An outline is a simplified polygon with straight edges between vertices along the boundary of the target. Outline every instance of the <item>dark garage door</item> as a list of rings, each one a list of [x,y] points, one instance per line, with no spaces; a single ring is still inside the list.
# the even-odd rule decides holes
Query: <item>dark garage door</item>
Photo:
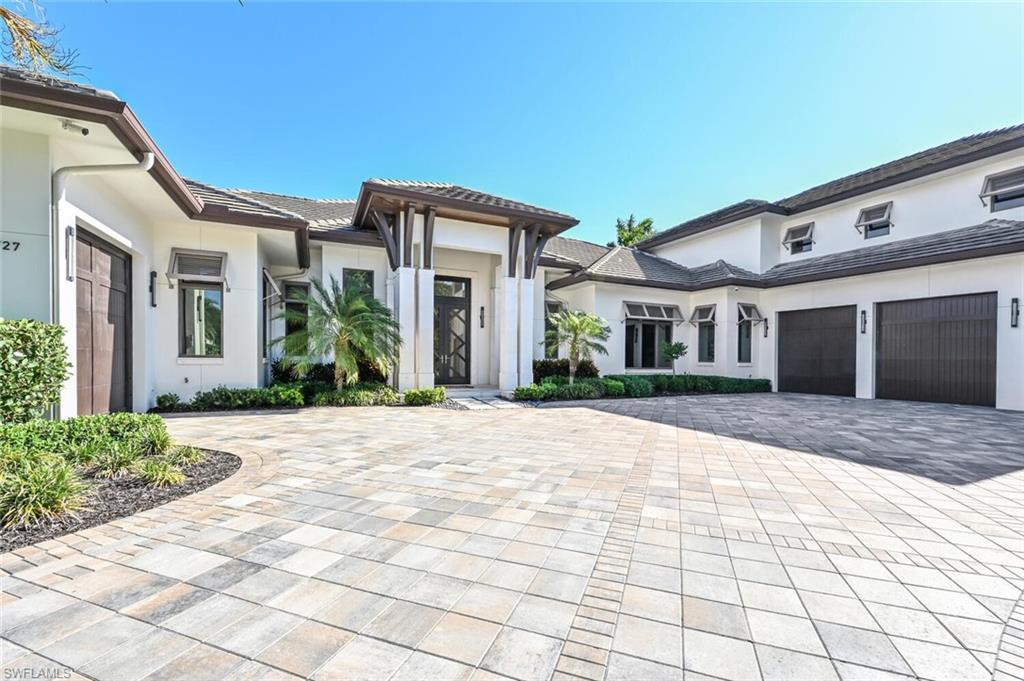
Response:
[[[968,295],[913,300],[879,304],[876,311],[876,397],[883,398],[995,406],[996,370],[997,297],[994,292]]]
[[[76,246],[77,276],[77,370],[78,414],[92,414],[131,410],[130,385],[130,257],[125,253],[79,230]]]
[[[856,305],[785,312],[779,313],[778,370],[779,391],[850,396],[855,396],[856,376]]]

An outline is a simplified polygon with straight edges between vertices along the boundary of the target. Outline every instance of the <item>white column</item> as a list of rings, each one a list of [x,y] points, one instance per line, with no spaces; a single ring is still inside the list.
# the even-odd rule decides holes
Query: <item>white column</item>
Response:
[[[74,267],[73,255],[76,244],[75,239],[66,236],[69,227],[77,234],[74,216],[65,197],[57,197],[57,243],[50,246],[55,252],[52,273],[53,278],[52,282],[51,321],[65,327],[64,341],[68,352],[69,370],[69,378],[62,384],[56,416],[62,418],[78,416],[77,389],[77,281],[68,281],[69,269]],[[74,277],[78,274],[73,271],[69,273]],[[72,249],[70,256],[67,249]]]
[[[517,331],[518,313],[518,287],[516,278],[504,276],[498,279],[497,303],[498,331],[497,341],[499,358],[499,391],[511,391],[518,386],[518,335]]]
[[[433,326],[434,316],[434,270],[421,269],[416,271],[417,285],[417,313],[418,321],[416,354],[417,360],[417,386],[421,388],[429,388],[434,387],[434,330]]]
[[[416,309],[415,270],[411,268],[399,268],[396,272],[395,284],[397,308],[397,321],[399,322],[402,344],[399,354],[398,377],[398,387],[400,391],[415,387],[416,383]]]
[[[519,286],[518,357],[518,376],[520,385],[529,385],[532,381],[533,371],[532,366],[533,362],[535,341],[533,332],[535,303],[534,296],[534,279],[523,278],[518,280]]]
[[[875,364],[874,359],[875,345],[874,330],[874,310],[871,302],[866,301],[858,304],[856,320],[856,364],[855,397],[865,399],[871,399],[875,397],[874,374]],[[862,324],[862,314],[866,316],[866,323]]]

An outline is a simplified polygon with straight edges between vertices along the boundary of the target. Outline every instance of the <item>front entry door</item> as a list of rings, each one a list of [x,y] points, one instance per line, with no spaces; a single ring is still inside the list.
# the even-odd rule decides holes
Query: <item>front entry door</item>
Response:
[[[450,277],[436,277],[434,284],[434,363],[435,383],[439,385],[466,384],[470,383],[470,325],[469,320],[470,279]]]
[[[130,334],[131,278],[131,260],[128,254],[78,229],[76,244],[77,334],[77,358],[76,367],[78,402],[78,413],[82,415],[131,410],[131,338]]]

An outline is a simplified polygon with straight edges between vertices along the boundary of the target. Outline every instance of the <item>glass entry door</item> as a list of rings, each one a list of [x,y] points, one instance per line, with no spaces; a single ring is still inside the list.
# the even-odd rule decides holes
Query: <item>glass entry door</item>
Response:
[[[434,284],[434,361],[435,383],[439,385],[466,384],[470,382],[469,368],[470,364],[470,279],[447,277],[436,277]]]

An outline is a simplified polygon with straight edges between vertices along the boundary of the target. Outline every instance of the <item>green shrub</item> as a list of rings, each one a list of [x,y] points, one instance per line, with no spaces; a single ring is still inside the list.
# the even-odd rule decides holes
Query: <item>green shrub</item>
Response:
[[[196,411],[204,411],[250,409],[273,407],[301,407],[306,403],[301,389],[288,385],[275,385],[267,388],[232,388],[220,386],[207,391],[198,392],[188,404],[188,409]]]
[[[652,384],[653,388],[656,393],[668,392],[671,376],[667,374],[652,374],[647,377]]]
[[[131,472],[142,457],[142,450],[135,442],[114,442],[109,446],[96,454],[90,467],[90,472],[97,477],[114,479],[123,477]]]
[[[299,377],[293,366],[288,366],[279,359],[273,362],[271,366],[271,376],[273,384],[284,383],[288,384],[309,383],[329,383],[334,391],[335,381],[334,370],[335,370],[334,362],[314,364],[303,377]],[[361,359],[358,363],[359,378],[361,383],[386,383],[388,377],[374,365]]]
[[[127,413],[122,413],[82,416],[56,421],[37,419],[25,423],[0,426],[0,447],[24,453],[39,452],[49,453],[53,452],[60,453],[73,462],[80,458],[92,459],[98,448],[105,448],[110,443],[133,443],[145,453],[159,453],[159,447],[165,446],[168,440],[165,422],[159,415]]]
[[[178,446],[164,455],[164,459],[174,465],[179,466],[190,466],[198,463],[204,460],[206,456],[203,451],[195,447],[194,446]]]
[[[625,393],[625,386],[623,382],[612,378],[605,378],[603,381],[606,396],[615,397],[623,396]]]
[[[516,387],[513,393],[513,399],[517,401],[535,401],[540,399],[539,394],[540,387],[534,383],[529,385]]]
[[[603,396],[603,389],[601,383],[577,382],[572,385],[559,385],[553,395],[553,399],[562,400],[575,400],[594,399]]]
[[[436,404],[443,402],[446,398],[446,388],[442,386],[431,388],[410,389],[404,392],[404,401],[406,405],[413,406],[422,406]]]
[[[176,393],[166,393],[156,396],[156,407],[162,411],[173,411],[181,406],[181,399]]]
[[[540,381],[540,384],[563,385],[568,384],[569,380],[567,375],[563,376],[559,375],[552,375],[546,376]]]
[[[62,385],[69,376],[69,364],[67,358],[67,350],[63,338],[64,330],[60,325],[44,323],[32,320],[0,320],[0,423],[21,423],[42,415],[46,408],[58,402]]]
[[[139,462],[135,469],[140,478],[149,486],[158,487],[182,484],[186,479],[179,467],[166,459],[154,457],[147,457]]]
[[[338,391],[320,393],[315,396],[313,404],[317,406],[390,406],[400,403],[400,397],[394,389],[387,385],[370,383],[361,383],[348,388]]]
[[[534,360],[533,367],[533,383],[541,383],[544,378],[551,376],[569,376],[569,359],[564,359],[542,359]],[[580,360],[577,367],[576,378],[578,379],[599,377],[599,373],[596,366],[592,360]]]
[[[654,384],[645,377],[637,376],[627,376],[623,381],[626,395],[630,397],[640,398],[652,396],[654,392]]]
[[[29,454],[8,452],[3,455],[0,465],[0,525],[7,526],[29,525],[64,514],[73,513],[82,508],[87,497],[87,487],[80,479],[71,465],[57,454]]]

